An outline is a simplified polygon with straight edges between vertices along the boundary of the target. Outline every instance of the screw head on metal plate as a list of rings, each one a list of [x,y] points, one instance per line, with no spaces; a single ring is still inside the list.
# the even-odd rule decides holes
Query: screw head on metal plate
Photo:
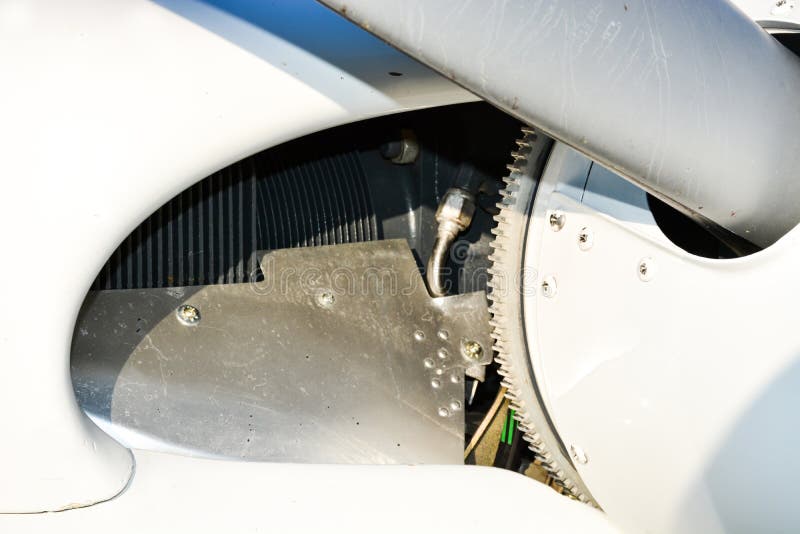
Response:
[[[472,340],[467,340],[462,343],[461,349],[463,356],[471,360],[477,360],[481,358],[483,354],[483,348],[480,343]]]
[[[335,296],[332,292],[328,291],[323,291],[317,295],[317,301],[320,306],[326,308],[330,308],[334,305],[336,300]]]
[[[649,257],[647,257],[640,260],[637,266],[637,273],[640,279],[641,280],[647,282],[652,280],[655,274],[656,269],[656,265],[654,259]]]
[[[566,218],[564,213],[559,211],[553,211],[549,216],[549,223],[553,231],[559,232],[564,226]]]
[[[588,251],[593,245],[593,233],[589,228],[583,227],[578,235],[578,244],[580,249],[584,251]]]
[[[544,296],[548,298],[552,298],[556,295],[557,291],[557,284],[555,278],[552,276],[548,276],[543,279],[541,285],[541,289]]]
[[[189,305],[185,304],[180,306],[176,309],[176,314],[179,321],[187,326],[191,326],[196,324],[200,322],[201,316],[200,311],[196,307]]]

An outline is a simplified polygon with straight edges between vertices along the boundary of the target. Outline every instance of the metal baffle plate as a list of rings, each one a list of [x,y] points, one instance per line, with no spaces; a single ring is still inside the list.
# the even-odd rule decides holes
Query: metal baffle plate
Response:
[[[265,282],[180,288],[102,291],[90,293],[81,311],[73,340],[71,372],[79,404],[103,429],[129,447],[206,456],[294,462],[351,463],[463,463],[464,369],[472,364],[463,346],[477,341],[484,349],[478,360],[485,365],[491,357],[487,305],[483,292],[431,299],[405,240],[271,251],[260,259]]]

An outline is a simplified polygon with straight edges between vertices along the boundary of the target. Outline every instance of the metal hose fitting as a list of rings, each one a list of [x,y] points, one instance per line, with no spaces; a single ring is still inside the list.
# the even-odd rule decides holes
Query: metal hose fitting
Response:
[[[445,296],[447,292],[444,286],[443,272],[447,262],[448,253],[452,244],[458,235],[469,227],[476,208],[475,195],[469,191],[458,187],[448,189],[439,205],[435,216],[438,226],[432,253],[427,263],[426,278],[430,294],[435,297]]]

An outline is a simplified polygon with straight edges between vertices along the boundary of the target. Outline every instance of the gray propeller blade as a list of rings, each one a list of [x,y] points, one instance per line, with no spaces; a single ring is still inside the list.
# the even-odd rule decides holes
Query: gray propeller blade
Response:
[[[509,113],[601,162],[709,227],[726,230],[758,246],[770,245],[800,221],[800,182],[794,178],[800,166],[800,138],[795,131],[800,121],[800,63],[796,57],[726,0],[321,0],[324,4]]]

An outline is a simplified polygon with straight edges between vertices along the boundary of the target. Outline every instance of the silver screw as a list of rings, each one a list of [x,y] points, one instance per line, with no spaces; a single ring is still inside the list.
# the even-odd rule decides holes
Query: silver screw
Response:
[[[549,217],[549,223],[552,229],[557,232],[563,228],[565,224],[565,214],[559,211],[554,211],[556,212],[551,213]]]
[[[581,250],[586,251],[592,248],[593,244],[593,234],[588,228],[583,227],[578,235],[578,245]]]
[[[462,407],[462,402],[458,400],[454,399],[450,401],[450,408],[454,411],[459,411]]]
[[[637,272],[640,279],[645,282],[650,281],[653,277],[655,273],[655,264],[652,258],[643,258],[639,263],[637,267]]]
[[[329,291],[325,291],[317,294],[317,301],[320,306],[327,308],[329,308],[333,306],[335,302],[335,297],[333,293]]]
[[[431,369],[435,367],[435,363],[433,359],[433,358],[428,357],[430,358],[425,358],[423,361],[424,366],[427,368]]]
[[[588,463],[588,457],[585,452],[581,448],[571,444],[570,449],[570,454],[573,460],[578,463],[584,465]]]
[[[437,378],[433,378],[431,381],[431,386],[435,389],[437,389],[441,387],[441,380]]]
[[[438,415],[441,417],[448,417],[450,414],[450,410],[446,407],[440,407],[438,410]]]
[[[440,329],[437,334],[440,339],[444,341],[445,341],[449,339],[449,332],[444,329]]]
[[[449,353],[446,348],[440,348],[437,352],[437,356],[441,359],[446,359],[449,355]]]
[[[776,0],[771,10],[771,15],[784,15],[790,12],[794,7],[794,2],[787,0]]]
[[[425,333],[421,330],[416,330],[413,335],[415,340],[422,342],[425,338]]]
[[[196,307],[189,305],[182,305],[177,308],[176,313],[178,320],[184,324],[189,326],[197,324],[201,318],[200,311]]]
[[[552,298],[556,295],[557,291],[557,286],[555,278],[551,276],[546,276],[542,282],[541,287],[543,295],[548,298]]]
[[[472,340],[467,340],[462,343],[461,349],[463,356],[471,360],[477,360],[481,358],[483,354],[483,348],[480,343]]]

